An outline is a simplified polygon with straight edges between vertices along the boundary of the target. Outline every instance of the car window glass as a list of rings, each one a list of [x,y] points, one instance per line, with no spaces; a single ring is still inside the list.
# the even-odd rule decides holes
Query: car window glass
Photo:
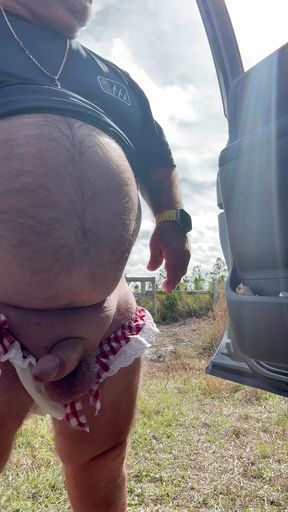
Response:
[[[226,5],[228,9],[235,32],[245,69],[248,69],[287,42],[287,30],[288,4],[287,0],[226,0]]]

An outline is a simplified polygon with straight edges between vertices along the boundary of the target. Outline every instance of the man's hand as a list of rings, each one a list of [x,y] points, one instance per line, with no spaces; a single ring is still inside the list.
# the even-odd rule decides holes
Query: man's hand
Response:
[[[186,273],[190,257],[190,250],[188,238],[184,230],[175,221],[166,221],[158,224],[153,233],[150,242],[150,259],[146,269],[152,271],[157,270],[162,264],[164,259],[167,276],[163,283],[163,289],[170,294]],[[174,210],[183,207],[177,175],[175,167],[169,168],[165,167],[150,170],[142,175],[139,181],[140,190],[141,194],[155,216],[160,213],[167,210]]]
[[[148,270],[153,271],[157,270],[162,264],[164,259],[167,276],[163,283],[163,289],[170,294],[186,273],[191,254],[187,236],[183,229],[174,222],[166,221],[157,225],[150,239],[150,259],[147,266]]]

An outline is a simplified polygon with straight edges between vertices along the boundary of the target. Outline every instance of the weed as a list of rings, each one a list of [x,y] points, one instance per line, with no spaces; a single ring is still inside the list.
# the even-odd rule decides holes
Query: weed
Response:
[[[175,322],[182,319],[194,317],[199,318],[206,316],[212,311],[212,302],[210,294],[191,295],[183,292],[182,293],[162,294],[157,299],[157,310],[156,321],[159,323],[168,323]]]
[[[227,311],[225,298],[224,291],[223,287],[219,292],[219,298],[214,308],[213,313],[213,321],[205,330],[204,337],[204,341],[201,345],[199,350],[199,354],[207,357],[211,357],[214,353],[220,342],[227,326]]]

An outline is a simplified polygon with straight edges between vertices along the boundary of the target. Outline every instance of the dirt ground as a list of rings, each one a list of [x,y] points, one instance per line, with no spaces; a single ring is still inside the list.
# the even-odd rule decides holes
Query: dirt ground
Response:
[[[191,357],[199,357],[201,348],[210,332],[214,322],[212,313],[210,316],[201,319],[195,318],[190,318],[174,323],[162,325],[158,326],[160,333],[153,347],[147,351],[147,358],[157,363],[162,363],[169,362],[170,359],[174,357],[175,349],[184,347],[186,353],[190,353]]]

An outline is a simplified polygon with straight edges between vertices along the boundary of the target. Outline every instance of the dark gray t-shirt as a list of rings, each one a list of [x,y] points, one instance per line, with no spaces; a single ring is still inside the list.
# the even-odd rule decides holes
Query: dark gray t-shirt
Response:
[[[51,113],[78,119],[97,127],[115,139],[122,147],[137,177],[147,171],[162,167],[171,167],[175,165],[170,149],[162,129],[153,118],[148,100],[141,89],[126,72],[82,46],[78,41],[72,39],[67,60],[60,78],[61,89],[57,88],[53,80],[39,69],[25,53],[10,31],[4,19],[0,13],[0,118],[28,113]],[[23,42],[25,46],[42,66],[53,75],[57,73],[64,55],[66,43],[66,38],[46,28],[34,24],[8,12],[7,15],[17,35]]]

